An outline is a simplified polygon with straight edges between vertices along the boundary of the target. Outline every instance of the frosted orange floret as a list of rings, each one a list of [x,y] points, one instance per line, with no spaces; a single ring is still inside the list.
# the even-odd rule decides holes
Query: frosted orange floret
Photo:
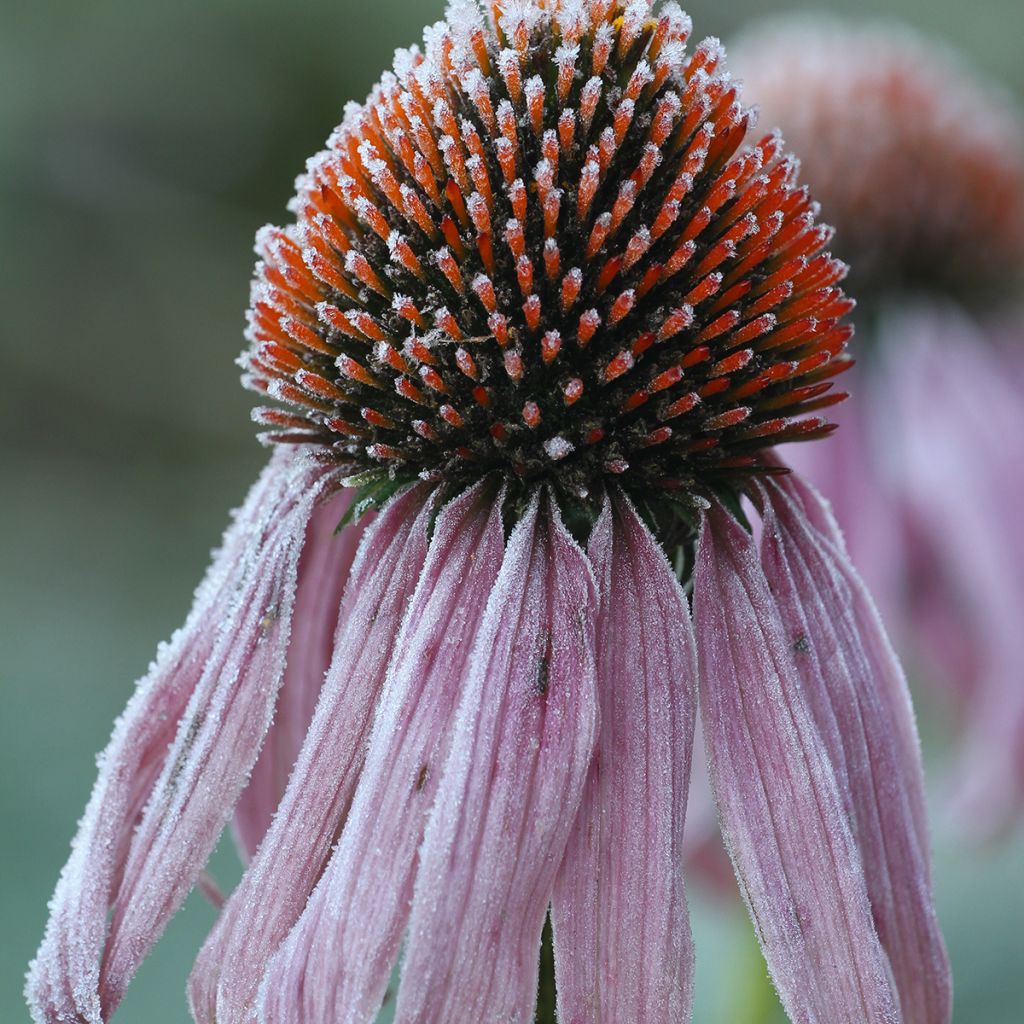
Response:
[[[355,105],[298,182],[294,226],[262,231],[244,364],[246,385],[295,407],[265,441],[322,443],[353,470],[465,482],[493,470],[523,480],[551,479],[566,494],[586,496],[610,473],[626,487],[696,491],[756,469],[759,449],[781,442],[824,435],[831,425],[807,414],[832,402],[831,379],[849,365],[844,317],[851,306],[838,287],[847,267],[824,252],[832,237],[775,133],[744,145],[753,123],[714,39],[687,50],[690,22],[675,4],[577,2],[524,7],[458,5],[458,17],[427,30],[423,50],[403,51],[363,106]],[[260,409],[257,421],[275,428],[279,420]]]

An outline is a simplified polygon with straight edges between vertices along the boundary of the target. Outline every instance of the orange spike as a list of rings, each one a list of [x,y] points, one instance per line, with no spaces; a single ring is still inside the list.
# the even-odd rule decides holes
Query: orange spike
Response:
[[[354,381],[376,389],[381,389],[382,385],[378,378],[350,356],[343,354],[337,358],[337,366],[340,372],[345,376]]]
[[[568,406],[573,405],[584,394],[584,383],[579,377],[570,379],[563,387],[564,402]]]
[[[426,406],[430,404],[423,392],[418,389],[412,381],[406,377],[398,377],[394,383],[394,387],[397,394],[406,399],[420,405]]]
[[[464,427],[465,423],[462,417],[456,409],[449,404],[442,404],[438,409],[439,416],[443,419],[451,426],[460,429]]]
[[[590,309],[583,313],[580,318],[577,333],[578,342],[581,348],[586,346],[596,333],[601,323],[601,318],[596,309]]]
[[[546,332],[541,341],[541,357],[545,365],[549,365],[556,359],[561,347],[561,338],[560,333],[556,330]]]
[[[608,316],[608,325],[613,326],[620,322],[631,312],[635,302],[635,290],[629,289],[624,291],[617,297],[610,310]]]
[[[479,367],[468,350],[461,346],[456,350],[455,357],[456,365],[463,374],[471,379],[475,380],[479,380]]]
[[[541,302],[539,298],[536,294],[531,294],[523,305],[524,316],[528,327],[531,331],[536,330],[539,325],[541,313]]]
[[[609,362],[605,368],[603,375],[605,381],[610,382],[625,374],[634,366],[634,360],[632,354],[627,350],[622,350]]]
[[[568,312],[575,303],[580,293],[583,275],[580,269],[574,267],[563,277],[562,284],[562,310],[563,314]]]
[[[454,222],[450,216],[446,215],[442,218],[441,225],[441,232],[450,249],[458,260],[464,260],[466,256],[466,251],[460,234]]]

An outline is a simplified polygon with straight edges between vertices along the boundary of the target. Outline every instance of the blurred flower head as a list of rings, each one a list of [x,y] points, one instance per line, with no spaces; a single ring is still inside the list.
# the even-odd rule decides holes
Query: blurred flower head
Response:
[[[459,0],[344,121],[299,181],[294,226],[261,231],[244,382],[279,403],[256,411],[275,453],[228,532],[185,626],[162,651],[118,723],[57,893],[27,993],[36,1021],[104,1021],[201,870],[231,810],[248,868],[201,951],[188,989],[198,1023],[374,1021],[405,942],[395,1008],[397,1021],[532,1021],[542,927],[551,918],[559,1019],[572,1022],[689,1019],[692,994],[692,945],[680,863],[697,698],[722,827],[775,984],[793,1020],[943,1023],[950,1015],[948,966],[932,903],[919,750],[902,673],[825,503],[765,450],[778,442],[823,436],[834,374],[847,367],[844,274],[777,134],[744,147],[751,120],[712,40],[687,50],[690,22],[674,3],[604,0],[479,5]],[[743,499],[762,519],[760,542],[746,521]]]
[[[802,172],[838,233],[837,252],[855,268],[854,286],[861,297],[915,289],[983,300],[1020,286],[1024,275],[1024,127],[1010,98],[976,73],[951,48],[892,21],[862,22],[802,14],[770,19],[747,30],[734,47],[732,64],[768,123],[780,125],[802,161]]]

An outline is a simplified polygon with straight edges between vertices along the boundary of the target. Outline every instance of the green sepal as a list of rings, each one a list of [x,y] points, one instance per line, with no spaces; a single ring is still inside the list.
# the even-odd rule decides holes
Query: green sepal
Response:
[[[357,523],[369,512],[380,508],[400,490],[412,483],[414,479],[398,477],[393,478],[384,472],[377,469],[346,478],[343,482],[345,486],[354,488],[356,492],[347,510],[335,528],[335,535],[349,525]]]

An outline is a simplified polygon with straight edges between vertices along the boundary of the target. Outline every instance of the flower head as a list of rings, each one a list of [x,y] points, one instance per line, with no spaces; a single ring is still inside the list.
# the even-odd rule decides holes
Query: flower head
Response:
[[[514,482],[552,481],[565,496],[597,502],[601,483],[614,479],[629,490],[692,492],[746,474],[765,445],[825,434],[827,421],[810,414],[832,403],[831,378],[850,364],[843,352],[851,330],[840,321],[853,305],[837,286],[847,268],[824,251],[831,237],[776,133],[744,146],[752,120],[727,72],[717,40],[686,48],[691,22],[671,4],[658,16],[645,4],[506,5],[488,20],[474,4],[455,5],[450,21],[428,31],[424,51],[403,51],[363,106],[355,106],[298,183],[295,225],[261,232],[245,368],[247,385],[291,407],[256,411],[271,441],[323,444],[352,473],[466,483],[496,469]]]
[[[574,1022],[688,1021],[694,963],[680,859],[698,697],[723,829],[777,988],[794,1021],[943,1023],[949,1016],[948,969],[931,899],[919,753],[903,677],[825,504],[763,450],[778,441],[820,436],[833,375],[847,365],[843,266],[822,250],[830,237],[775,134],[744,150],[750,119],[712,41],[686,51],[689,21],[672,2],[656,11],[648,0],[523,0],[487,8],[460,0],[345,121],[299,183],[295,227],[262,232],[245,381],[287,406],[257,411],[277,449],[227,534],[185,626],[163,650],[115,728],[27,983],[36,1021],[106,1021],[149,948],[193,884],[233,807],[247,869],[203,947],[189,983],[190,1008],[199,1024],[373,1022],[404,944],[395,1018],[402,1022],[531,1021],[536,1006],[540,933],[551,916],[559,1019]],[[738,503],[745,495],[764,521],[758,544]],[[353,526],[345,509],[375,513]]]
[[[914,289],[986,298],[1020,282],[1024,266],[1024,128],[1010,99],[969,69],[952,49],[892,22],[858,23],[827,17],[798,15],[772,19],[748,30],[734,49],[733,64],[769,122],[780,125],[801,157],[803,173],[838,232],[838,252],[854,266],[860,294]]]

